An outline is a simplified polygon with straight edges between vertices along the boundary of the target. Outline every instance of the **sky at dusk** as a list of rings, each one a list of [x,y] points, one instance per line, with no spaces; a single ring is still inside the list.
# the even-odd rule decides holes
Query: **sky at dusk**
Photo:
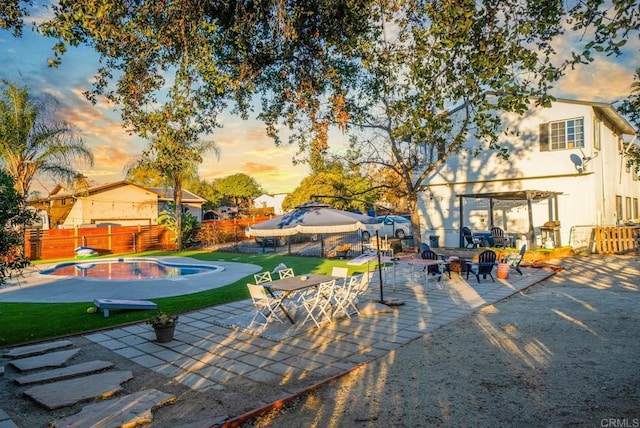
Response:
[[[98,66],[98,56],[88,47],[71,48],[62,58],[62,65],[56,69],[48,68],[47,59],[52,57],[51,48],[56,41],[41,36],[32,31],[29,25],[25,25],[22,38],[16,38],[8,31],[0,30],[0,79],[15,82],[22,86],[27,86],[32,94],[47,93],[56,97],[60,103],[59,117],[73,125],[80,131],[87,146],[94,154],[95,162],[93,166],[75,165],[94,184],[102,184],[125,179],[124,166],[141,153],[146,144],[145,140],[128,134],[123,128],[116,106],[103,102],[93,105],[85,99],[82,92],[91,88],[92,77]],[[209,181],[240,172],[250,176],[269,193],[282,193],[292,191],[308,173],[308,168],[302,165],[294,166],[292,160],[297,148],[285,144],[278,147],[267,137],[264,124],[252,119],[246,121],[226,113],[220,120],[224,127],[206,138],[214,141],[220,149],[220,155],[208,154],[199,170],[201,178]],[[552,94],[557,97],[610,103],[629,95],[640,43],[633,39],[621,57],[598,57],[594,63],[571,71],[555,85]],[[568,39],[555,45],[559,56],[568,57],[573,49],[577,49],[577,41]],[[336,131],[330,134],[330,145],[337,151],[346,144],[348,138]],[[31,190],[39,190],[46,194],[53,186],[52,181],[42,180]],[[33,10],[31,19],[39,20],[46,16],[47,10]]]

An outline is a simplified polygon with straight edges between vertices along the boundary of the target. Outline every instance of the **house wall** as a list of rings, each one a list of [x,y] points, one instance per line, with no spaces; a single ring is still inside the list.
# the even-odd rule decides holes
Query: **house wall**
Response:
[[[275,195],[264,194],[258,197],[253,200],[254,207],[259,208],[274,208],[274,214],[279,215],[283,214],[282,204],[287,194],[283,193],[281,194],[273,194]]]
[[[113,188],[91,194],[85,197],[79,197],[70,212],[65,222],[65,227],[71,227],[83,224],[98,224],[141,225],[157,224],[158,207],[156,194],[136,186],[127,185]]]
[[[632,201],[640,197],[640,188],[634,174],[625,171],[625,162],[620,153],[620,138],[610,122],[602,121],[600,128],[601,150],[594,149],[594,121],[599,117],[591,105],[555,102],[551,108],[532,108],[525,116],[503,115],[504,128],[514,132],[500,137],[500,144],[510,150],[507,160],[498,157],[495,151],[483,150],[476,156],[472,154],[478,143],[471,139],[460,154],[450,156],[444,166],[427,181],[429,189],[421,194],[419,205],[424,242],[428,242],[429,235],[439,235],[441,245],[459,246],[460,217],[459,194],[528,190],[563,192],[558,197],[558,219],[561,223],[561,245],[569,245],[573,227],[603,225],[615,225],[620,221],[615,214],[615,195],[622,195],[624,206],[627,196]],[[550,121],[570,119],[584,117],[584,148],[568,148],[563,150],[541,151],[539,141],[539,125]],[[494,225],[515,233],[526,233],[529,225],[526,201],[516,202],[494,201]],[[489,230],[489,200],[464,198],[464,223],[476,231]],[[538,245],[542,244],[538,228],[553,217],[554,210],[546,199],[533,205],[532,210]],[[592,159],[583,163],[582,158]]]

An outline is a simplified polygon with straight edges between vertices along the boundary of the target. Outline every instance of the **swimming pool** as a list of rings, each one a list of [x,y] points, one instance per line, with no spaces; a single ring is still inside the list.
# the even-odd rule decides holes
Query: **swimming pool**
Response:
[[[59,264],[49,269],[40,272],[45,275],[119,281],[180,278],[180,277],[217,272],[225,269],[219,266],[211,265],[198,265],[170,263],[152,259],[135,258],[129,259],[118,258],[120,259],[108,259],[77,262],[68,262]]]

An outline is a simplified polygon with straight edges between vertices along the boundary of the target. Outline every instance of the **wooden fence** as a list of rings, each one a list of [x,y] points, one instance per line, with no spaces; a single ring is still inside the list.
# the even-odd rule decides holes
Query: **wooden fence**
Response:
[[[95,249],[101,254],[123,254],[154,250],[176,250],[174,233],[168,230],[162,225],[118,226],[78,227],[71,229],[28,230],[25,239],[25,254],[32,260],[45,260],[67,258],[73,258],[75,254],[74,249],[80,246],[87,246]],[[240,242],[248,239],[244,232],[247,226],[269,219],[269,217],[252,217],[241,219],[206,221],[201,224],[198,232],[196,245],[207,246],[231,242]]]
[[[101,254],[121,254],[152,250],[171,250],[176,249],[174,233],[161,226],[157,225],[149,226],[109,226],[100,227],[78,227],[71,229],[29,230],[25,238],[25,254],[32,260],[42,260],[66,258],[71,258],[75,256],[74,249],[80,246],[87,246],[95,249]]]
[[[625,226],[621,227],[594,227],[594,238],[595,253],[602,254],[621,254],[634,252],[637,253],[640,251],[640,227],[636,226]]]

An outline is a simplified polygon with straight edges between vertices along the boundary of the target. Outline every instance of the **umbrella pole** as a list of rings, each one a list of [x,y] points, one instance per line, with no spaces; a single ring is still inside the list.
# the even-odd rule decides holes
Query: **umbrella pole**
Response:
[[[378,230],[376,230],[376,241],[377,255],[379,270],[378,268],[379,274],[379,281],[380,287],[379,285],[380,295],[380,303],[384,303],[383,288],[383,282],[382,267],[381,258],[379,236]]]
[[[379,232],[380,231],[376,230],[376,238],[377,256],[378,262],[379,280],[380,298],[379,303],[384,304],[390,306],[399,306],[404,304],[404,302],[396,299],[388,300],[384,300],[383,289],[383,280],[381,256],[380,249]]]

